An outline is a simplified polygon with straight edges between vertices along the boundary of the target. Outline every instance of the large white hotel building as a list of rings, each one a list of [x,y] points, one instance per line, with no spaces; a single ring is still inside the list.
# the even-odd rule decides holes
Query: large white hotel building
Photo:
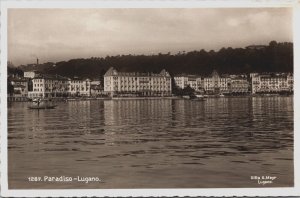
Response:
[[[167,71],[163,69],[159,74],[151,73],[126,72],[118,72],[115,68],[111,67],[104,75],[104,92],[112,96],[170,96],[172,91],[171,82],[171,76]]]

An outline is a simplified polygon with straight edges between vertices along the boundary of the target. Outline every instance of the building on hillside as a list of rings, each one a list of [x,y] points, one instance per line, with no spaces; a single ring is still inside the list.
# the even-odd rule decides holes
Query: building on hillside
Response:
[[[206,93],[211,94],[218,94],[229,93],[230,91],[229,87],[230,83],[230,79],[231,80],[229,75],[219,75],[215,69],[210,76],[206,77],[204,77],[203,82],[204,89]]]
[[[43,97],[47,98],[52,97],[66,97],[68,94],[68,78],[63,77],[58,75],[39,75],[34,77],[31,81],[32,81],[32,91],[28,91],[28,98]]]
[[[71,79],[69,77],[68,82],[68,96],[90,96],[91,94],[91,80],[89,79],[83,79],[76,77],[75,77]]]
[[[265,45],[250,45],[246,47],[246,49],[257,50],[259,50],[267,48],[267,46]]]
[[[24,71],[24,78],[28,78],[32,79],[39,75],[39,72],[37,71]]]
[[[293,75],[290,73],[272,73],[264,74],[252,73],[251,75],[250,73],[251,81],[251,91],[253,94],[258,93],[272,93],[289,92],[293,92]]]
[[[171,76],[166,70],[162,70],[159,74],[151,73],[126,72],[120,72],[112,67],[104,74],[104,91],[111,96],[170,96],[172,88],[171,87]]]

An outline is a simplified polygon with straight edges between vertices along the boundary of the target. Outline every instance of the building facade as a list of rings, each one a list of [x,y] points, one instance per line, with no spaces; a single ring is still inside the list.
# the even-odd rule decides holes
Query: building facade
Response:
[[[212,94],[230,93],[229,85],[230,87],[230,80],[231,82],[230,76],[226,75],[219,75],[216,70],[214,70],[211,75],[212,76],[204,77],[203,82],[205,93]]]
[[[29,83],[28,79],[22,78],[9,78],[9,82],[10,81],[12,86],[13,86],[14,91],[13,92],[13,96],[16,97],[27,97],[28,95],[28,81]]]
[[[251,91],[253,94],[258,93],[272,93],[289,92],[293,92],[293,75],[289,73],[278,73],[264,74],[252,73],[251,75],[250,73],[251,81]]]
[[[95,80],[91,81],[91,96],[95,97],[100,96],[104,96],[106,95],[104,91],[103,83],[102,82],[104,81],[98,80]]]
[[[188,86],[189,86],[194,89],[196,93],[216,94],[231,93],[248,93],[249,91],[249,83],[246,75],[220,75],[215,71],[214,70],[210,76],[203,77],[194,75],[178,75],[174,77],[175,85],[179,88],[183,89]]]
[[[81,79],[76,77],[72,79],[68,79],[68,96],[90,96],[91,94],[91,80],[89,79]]]
[[[171,76],[166,70],[162,70],[159,74],[151,73],[124,72],[119,72],[112,67],[104,74],[104,92],[112,96],[170,96],[172,88],[171,85]]]
[[[36,71],[25,71],[24,74],[24,78],[31,78],[31,79],[35,78],[38,74],[38,72]]]
[[[233,75],[230,78],[229,88],[231,93],[235,94],[233,93],[241,94],[250,93],[250,86],[249,82],[247,78],[247,76],[239,75],[241,76]]]
[[[35,77],[31,80],[32,82],[32,91],[29,91],[28,96],[29,98],[42,97],[48,98],[51,97],[66,97],[68,94],[68,79],[64,77],[56,75],[55,76],[49,75],[40,75]]]
[[[30,98],[41,97],[49,98],[50,97],[67,97],[72,96],[70,97],[79,96],[90,96],[91,94],[91,86],[90,82],[92,82],[88,79],[82,79],[76,78],[76,77],[72,79],[64,77],[57,75],[40,75],[35,77],[31,80],[32,84],[32,90],[28,92],[28,97]]]
[[[183,89],[189,86],[197,92],[199,92],[203,91],[203,78],[200,77],[202,76],[190,75],[186,75],[182,74],[184,75],[178,75],[174,77],[174,81],[176,86],[181,89]]]

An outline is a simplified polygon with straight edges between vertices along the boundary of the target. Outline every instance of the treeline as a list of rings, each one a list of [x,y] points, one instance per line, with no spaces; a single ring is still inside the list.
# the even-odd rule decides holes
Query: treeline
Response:
[[[77,76],[80,77],[89,77],[96,78],[104,74],[108,68],[112,66],[121,71],[155,72],[157,73],[164,69],[168,70],[172,75],[181,73],[206,75],[211,73],[215,69],[220,73],[235,74],[255,72],[293,72],[293,43],[288,42],[278,43],[275,41],[271,41],[267,46],[249,46],[245,48],[223,48],[218,51],[205,51],[205,50],[185,52],[179,52],[176,54],[166,53],[168,54],[146,55],[122,55],[102,57],[93,57],[86,59],[72,59],[72,60],[54,63],[46,63],[38,65],[28,65],[18,67],[24,70],[38,70],[42,72],[53,74],[57,74],[69,77]]]

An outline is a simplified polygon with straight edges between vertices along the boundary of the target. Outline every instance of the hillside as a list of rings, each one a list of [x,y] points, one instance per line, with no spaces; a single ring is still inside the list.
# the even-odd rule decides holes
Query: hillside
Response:
[[[261,72],[293,72],[293,43],[278,43],[275,41],[271,41],[268,46],[250,46],[243,48],[223,48],[216,52],[203,50],[187,52],[180,52],[175,54],[139,55],[128,55],[108,56],[104,58],[94,57],[86,59],[72,59],[68,61],[53,63],[50,62],[38,65],[23,65],[18,67],[24,71],[37,70],[46,73],[63,75],[64,76],[71,77],[75,76],[84,77],[97,78],[105,73],[108,68],[112,66],[121,71],[158,72],[163,69],[167,69],[172,75],[181,73],[206,75],[211,73],[214,68],[221,73],[236,74],[240,73]]]

